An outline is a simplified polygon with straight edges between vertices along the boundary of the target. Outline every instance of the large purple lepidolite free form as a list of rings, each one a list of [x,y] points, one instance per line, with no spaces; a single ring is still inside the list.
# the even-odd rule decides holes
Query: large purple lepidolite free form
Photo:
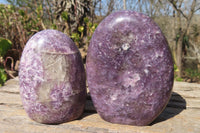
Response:
[[[44,30],[34,35],[27,43],[22,54],[20,62],[19,81],[20,79],[20,92],[22,99],[23,105],[29,117],[34,120],[41,123],[52,124],[56,124],[73,120],[79,117],[82,113],[84,108],[86,97],[86,87],[85,80],[86,80],[84,67],[82,61],[81,56],[78,49],[71,39],[61,32],[54,30]]]
[[[153,121],[162,111],[165,107],[169,100],[173,84],[173,60],[166,40],[160,29],[149,17],[143,14],[132,11],[120,11],[111,14],[100,23],[93,35],[89,47],[87,57],[86,66],[88,85],[93,102],[96,109],[100,116],[105,120],[114,123],[134,125],[147,125]]]

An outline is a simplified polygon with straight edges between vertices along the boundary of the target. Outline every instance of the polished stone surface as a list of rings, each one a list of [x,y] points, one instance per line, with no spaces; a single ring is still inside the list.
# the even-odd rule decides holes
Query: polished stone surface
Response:
[[[170,97],[173,84],[173,62],[167,41],[160,29],[153,20],[144,14],[132,11],[120,11],[111,14],[100,23],[93,35],[89,45],[86,66],[88,86],[91,94],[91,96],[97,111],[104,120],[114,123],[134,125],[147,125],[153,121],[161,112],[165,107]]]
[[[71,39],[61,32],[54,30],[45,30],[35,34],[35,35],[30,38],[25,47],[20,61],[19,79],[20,81],[20,92],[24,108],[31,119],[41,123],[55,124],[70,121],[78,118],[82,113],[84,108],[86,96],[86,87],[85,80],[86,80],[84,67],[82,61],[81,56],[78,49]]]

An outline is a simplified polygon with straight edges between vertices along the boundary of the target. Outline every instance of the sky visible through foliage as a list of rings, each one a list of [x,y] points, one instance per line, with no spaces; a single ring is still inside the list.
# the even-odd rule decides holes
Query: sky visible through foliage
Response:
[[[3,4],[7,4],[7,1],[5,0],[0,0],[0,3]]]

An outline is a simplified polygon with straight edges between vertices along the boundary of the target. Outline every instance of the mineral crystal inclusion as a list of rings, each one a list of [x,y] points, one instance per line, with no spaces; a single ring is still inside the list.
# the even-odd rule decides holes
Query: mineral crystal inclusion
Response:
[[[169,100],[173,84],[173,60],[166,39],[157,25],[149,17],[144,15],[144,14],[132,11],[120,11],[111,14],[100,23],[93,35],[89,46],[86,64],[87,78],[89,90],[95,107],[100,116],[105,120],[114,123],[133,125],[148,125],[162,112]]]
[[[29,117],[34,120],[41,123],[52,124],[56,124],[65,122],[73,120],[78,118],[82,113],[84,108],[86,95],[85,73],[84,68],[80,54],[77,48],[71,39],[61,32],[54,30],[45,30],[35,34],[27,43],[22,55],[20,62],[19,81],[20,79],[20,92],[22,99],[23,105]]]

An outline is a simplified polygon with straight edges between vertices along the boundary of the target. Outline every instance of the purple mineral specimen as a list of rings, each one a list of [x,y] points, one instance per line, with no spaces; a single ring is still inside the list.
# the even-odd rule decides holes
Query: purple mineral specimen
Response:
[[[56,124],[65,122],[73,120],[79,117],[82,113],[84,108],[86,97],[86,87],[85,80],[86,80],[84,67],[82,61],[81,56],[78,49],[71,39],[61,32],[54,30],[44,30],[34,35],[27,43],[22,54],[20,65],[19,77],[20,83],[20,92],[24,108],[31,119],[41,123],[52,124]]]
[[[86,64],[87,78],[89,88],[94,105],[98,113],[105,120],[114,123],[133,125],[148,125],[158,116],[165,107],[169,100],[173,84],[173,60],[166,39],[159,28],[149,17],[144,15],[144,14],[132,11],[120,11],[111,14],[101,22],[94,33],[89,46]]]

